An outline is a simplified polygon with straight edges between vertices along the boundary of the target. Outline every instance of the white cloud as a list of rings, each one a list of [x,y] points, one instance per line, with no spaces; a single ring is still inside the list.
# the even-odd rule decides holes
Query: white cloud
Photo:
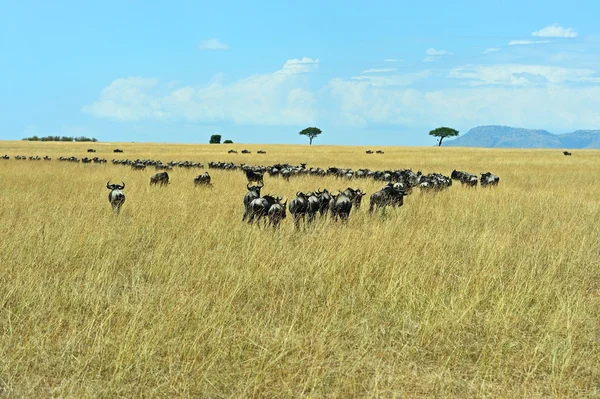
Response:
[[[578,36],[578,33],[572,28],[564,28],[557,24],[552,24],[554,25],[547,26],[538,31],[532,32],[532,36],[543,37],[555,37],[570,38],[574,38]]]
[[[488,48],[482,52],[482,54],[486,54],[499,51],[501,49],[497,48]]]
[[[396,59],[384,59],[384,62],[398,62],[398,60]]]
[[[593,69],[570,68],[550,66],[530,65],[507,64],[503,65],[466,65],[450,70],[447,76],[450,78],[468,80],[468,84],[472,86],[493,85],[522,86],[529,86],[542,83],[546,83],[555,85],[570,82],[590,82],[590,79],[597,79],[593,76],[597,73]]]
[[[510,45],[524,45],[537,44],[550,43],[550,41],[548,40],[512,40],[507,44]]]
[[[304,58],[288,60],[281,69],[271,73],[253,75],[225,85],[217,78],[203,86],[185,86],[174,89],[161,84],[157,79],[137,78],[118,79],[102,90],[99,100],[90,105],[83,107],[83,111],[100,118],[107,118],[122,121],[157,120],[178,120],[200,122],[227,120],[240,124],[261,125],[300,125],[313,123],[316,118],[315,96],[307,89],[308,83],[306,72],[315,71],[318,66],[318,60]]]
[[[454,54],[446,50],[437,50],[433,48],[430,48],[426,50],[426,54],[432,56],[439,56],[448,55],[452,55]]]
[[[361,72],[361,74],[380,73],[384,73],[396,71],[396,68],[371,68],[373,69],[368,69]]]
[[[475,87],[459,88],[430,91],[407,88],[386,88],[369,86],[361,82],[334,79],[329,84],[335,110],[330,119],[340,126],[364,127],[375,124],[383,125],[426,126],[448,125],[466,129],[473,126],[485,124],[497,124],[528,127],[543,127],[550,126],[556,129],[572,129],[576,126],[600,126],[600,114],[594,111],[600,107],[600,86],[584,87]]]
[[[419,80],[425,79],[431,75],[431,71],[427,70],[423,70],[418,72],[392,75],[366,75],[354,76],[350,79],[357,81],[361,81],[368,85],[377,87],[392,86],[408,86]]]
[[[199,49],[204,50],[225,50],[229,49],[229,45],[218,40],[219,39],[212,38],[211,39],[203,40],[199,43]]]

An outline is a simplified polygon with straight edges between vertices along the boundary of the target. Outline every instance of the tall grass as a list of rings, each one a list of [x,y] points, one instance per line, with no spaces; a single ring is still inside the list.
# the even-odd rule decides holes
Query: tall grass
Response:
[[[474,397],[600,397],[600,255],[599,236],[600,202],[599,157],[596,151],[578,151],[566,158],[557,150],[495,150],[439,148],[384,148],[385,155],[366,155],[361,147],[119,144],[1,142],[0,154],[51,155],[54,161],[0,161],[0,395],[11,397],[303,397]],[[169,187],[149,187],[149,178],[155,170],[135,171],[123,166],[70,164],[55,160],[60,155],[85,157],[87,147],[97,148],[96,156],[110,158],[245,162],[250,164],[307,163],[309,167],[403,168],[448,174],[454,169],[499,174],[502,182],[494,189],[468,189],[457,184],[440,194],[411,194],[403,207],[368,216],[365,208],[352,212],[348,225],[319,220],[312,227],[295,232],[289,215],[278,232],[241,223],[246,180],[243,173],[211,170],[213,189],[192,187],[197,170],[173,170]],[[301,177],[287,181],[266,178],[263,192],[291,197],[298,190],[361,188],[371,194],[383,185],[369,180],[344,181],[333,178]],[[126,201],[119,216],[112,214],[105,186],[108,180],[125,183]],[[226,154],[228,148],[251,148],[252,155]],[[118,145],[125,154],[111,153]],[[264,147],[266,156],[254,153]]]

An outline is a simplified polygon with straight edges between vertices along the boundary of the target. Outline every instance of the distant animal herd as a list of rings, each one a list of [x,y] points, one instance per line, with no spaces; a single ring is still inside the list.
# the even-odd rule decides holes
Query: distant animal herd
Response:
[[[322,218],[330,217],[334,221],[339,220],[348,221],[352,209],[359,210],[365,193],[359,188],[348,188],[335,193],[326,189],[309,192],[298,191],[292,199],[284,201],[283,196],[261,195],[266,175],[270,178],[281,178],[288,182],[293,176],[331,176],[346,180],[372,179],[386,183],[381,189],[371,194],[369,198],[369,214],[386,206],[401,207],[404,203],[404,197],[412,193],[414,188],[419,188],[421,193],[443,191],[452,185],[452,181],[456,180],[466,187],[476,187],[479,183],[482,187],[497,186],[501,178],[489,172],[481,173],[479,177],[468,172],[453,170],[449,177],[439,173],[423,174],[420,170],[416,173],[409,169],[393,170],[372,170],[365,168],[355,170],[348,168],[330,167],[326,169],[309,167],[304,163],[299,165],[277,164],[266,166],[254,166],[229,162],[208,162],[208,168],[213,169],[243,172],[248,182],[246,186],[247,191],[243,199],[243,213],[242,220],[251,224],[258,223],[262,220],[276,229],[285,218],[288,210],[296,228],[302,224],[310,225],[318,216]],[[112,159],[111,164],[129,166],[134,170],[141,171],[153,166],[159,172],[150,177],[150,185],[165,186],[171,184],[168,172],[176,168],[188,168],[204,169],[204,164],[191,161],[172,161],[165,163],[159,160],[143,159]],[[108,199],[113,211],[118,215],[125,201],[125,183],[112,185],[108,180],[106,187],[109,191]],[[60,156],[59,161],[106,164],[108,160],[98,157],[88,158],[66,157]],[[193,185],[199,187],[212,187],[212,180],[208,171],[193,178]],[[50,161],[50,157],[29,156],[16,155],[15,159],[45,160]],[[114,153],[123,153],[122,149],[115,149]],[[86,152],[93,153],[97,150],[89,148]],[[0,158],[8,160],[11,156],[5,155]],[[384,154],[382,150],[376,150],[376,154]],[[373,150],[366,150],[367,154],[372,154]],[[251,153],[247,149],[241,153]],[[563,155],[572,155],[565,151]],[[261,150],[256,153],[267,153]]]

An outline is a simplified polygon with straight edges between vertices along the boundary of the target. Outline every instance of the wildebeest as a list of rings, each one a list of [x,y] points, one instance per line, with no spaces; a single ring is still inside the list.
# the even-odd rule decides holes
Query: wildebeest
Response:
[[[43,160],[47,161],[51,161],[51,157],[50,157],[46,155],[46,156],[43,157]]]
[[[309,224],[313,221],[314,221],[316,215],[320,208],[321,204],[320,193],[316,192],[313,192],[308,194],[307,203],[307,212],[308,220],[307,220]]]
[[[258,150],[257,153],[258,154],[266,154],[266,151],[262,150]]]
[[[237,151],[232,149],[227,152],[230,154],[235,154],[233,153],[237,154]]]
[[[119,148],[115,149],[112,151],[115,153],[123,153],[123,150],[121,149],[117,149]]]
[[[563,151],[563,154],[566,156],[571,156],[572,154],[572,153],[567,151]]]
[[[389,183],[378,191],[374,193],[370,196],[370,202],[369,213],[371,214],[375,208],[379,209],[380,207],[384,207],[388,205],[398,207],[403,205],[403,197],[407,195],[401,183],[392,184],[394,183]]]
[[[243,154],[249,154],[252,152],[246,149],[245,149],[240,152]]]
[[[304,219],[308,211],[308,200],[307,195],[301,192],[297,192],[296,197],[291,200],[288,207],[294,221],[295,227],[299,227],[300,221],[302,219]]]
[[[265,195],[267,196],[257,198],[251,201],[248,206],[248,221],[251,225],[256,219],[257,223],[264,217],[268,216],[270,208],[276,203],[280,202],[281,198],[277,197],[274,197],[270,195]]]
[[[373,154],[373,151],[372,150],[368,150],[367,149],[366,154]]]
[[[275,228],[277,228],[282,220],[286,218],[286,212],[287,200],[283,203],[281,203],[281,199],[277,199],[279,200],[270,206],[268,213],[269,221],[271,225]]]
[[[211,178],[208,172],[204,172],[203,174],[199,175],[194,178],[194,184],[195,186],[202,185],[210,185],[211,183]]]
[[[484,173],[481,173],[480,182],[481,186],[483,187],[490,186],[494,186],[498,185],[500,178],[497,176],[490,173],[492,172],[488,172]]]
[[[145,170],[146,166],[144,163],[138,162],[136,162],[131,165],[131,166],[133,170]]]
[[[471,187],[477,186],[477,176],[469,173],[461,171],[454,170],[451,174],[451,179],[459,180],[462,184]]]
[[[380,150],[377,150],[376,153],[379,154],[384,154],[384,151]]]
[[[88,153],[93,153],[97,151],[94,149],[90,149],[92,148],[88,149],[87,150]],[[117,152],[116,150],[115,152]]]
[[[259,198],[261,189],[264,187],[264,183],[260,182],[259,181],[259,185],[251,186],[249,182],[247,185],[248,192],[245,195],[243,200],[244,208],[244,212],[242,220],[243,222],[249,214],[249,204],[255,199]]]
[[[347,189],[342,192],[342,194],[343,194],[349,198],[352,202],[356,209],[360,208],[362,200],[362,197],[367,193],[363,193],[360,189],[353,189],[349,187]]]
[[[125,201],[125,196],[122,191],[125,187],[125,183],[122,181],[122,185],[114,184],[110,184],[109,180],[106,187],[110,190],[108,197],[110,203],[112,207],[113,211],[119,214],[121,207]]]
[[[169,183],[169,176],[167,172],[162,172],[156,174],[150,178],[150,185],[168,185]]]
[[[264,174],[261,172],[257,172],[250,169],[246,169],[245,172],[248,182],[262,182]]]
[[[325,216],[328,213],[331,200],[331,196],[327,189],[324,189],[322,192],[320,189],[316,192],[319,194],[320,202],[319,212],[321,216]]]
[[[331,218],[335,221],[339,216],[342,221],[346,221],[349,217],[352,207],[352,203],[351,199],[342,193],[338,193],[337,195],[332,195],[330,206]]]
[[[1,158],[6,160],[10,159],[10,156],[6,154],[1,157]]]

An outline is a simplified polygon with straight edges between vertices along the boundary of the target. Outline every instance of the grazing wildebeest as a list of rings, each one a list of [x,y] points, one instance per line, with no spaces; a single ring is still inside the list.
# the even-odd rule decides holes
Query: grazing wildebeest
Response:
[[[262,150],[258,150],[257,153],[258,154],[266,154],[266,151]]]
[[[162,185],[168,185],[169,183],[169,176],[167,172],[162,172],[156,174],[150,178],[150,184],[153,185],[157,185],[155,184]]]
[[[368,150],[367,149],[366,154],[373,154],[373,151],[372,150]]]
[[[269,208],[268,215],[270,224],[275,228],[279,227],[279,223],[286,218],[286,212],[287,200],[283,203],[281,203],[281,199],[279,199]]]
[[[10,159],[10,156],[6,154],[1,157],[1,158],[6,160]]]
[[[133,170],[145,170],[146,166],[144,163],[138,162],[136,162],[131,165],[131,166]]]
[[[571,156],[572,154],[572,153],[567,151],[563,151],[563,154],[566,156]]]
[[[115,149],[112,151],[115,153],[123,153],[123,150],[121,149],[117,149],[119,148]]]
[[[46,156],[43,157],[43,160],[47,161],[51,161],[51,157],[50,157],[46,155]]]
[[[110,184],[109,180],[106,187],[111,190],[108,196],[109,201],[112,207],[113,211],[119,214],[121,207],[125,201],[125,196],[122,191],[125,187],[125,183],[122,181],[122,185],[114,184]]]
[[[257,198],[251,201],[248,207],[249,210],[248,221],[251,225],[256,218],[257,224],[264,217],[268,216],[270,208],[276,203],[280,202],[281,198],[268,195]]]
[[[376,153],[379,154],[384,154],[384,151],[380,150],[377,150]]]
[[[194,178],[194,184],[195,186],[202,185],[210,185],[211,183],[211,178],[208,172],[204,172],[203,174],[199,175]]]
[[[332,198],[330,206],[331,217],[333,221],[336,221],[339,216],[342,221],[347,221],[349,217],[352,207],[352,203],[351,199],[342,193],[338,193],[336,196],[332,194]]]
[[[90,153],[94,153],[97,151],[94,149],[90,149],[92,148],[86,150],[88,151],[86,152]],[[116,150],[115,152],[117,152]]]
[[[232,149],[228,151],[229,154],[233,154],[233,153],[237,154],[237,151]]]
[[[245,149],[240,152],[243,154],[249,154],[252,152],[246,149]]]
[[[261,189],[264,187],[264,183],[260,182],[259,181],[259,185],[251,186],[249,182],[247,185],[248,192],[245,195],[243,200],[244,208],[244,212],[242,220],[243,222],[249,214],[249,204],[255,199],[259,198]]]
[[[490,186],[494,186],[498,185],[500,178],[497,176],[490,173],[492,172],[488,172],[484,173],[481,173],[480,182],[481,186],[483,187]]]
[[[308,200],[307,195],[301,192],[297,192],[296,197],[291,200],[288,207],[294,221],[295,227],[299,227],[300,221],[302,219],[304,219],[308,211]]]
[[[252,170],[246,168],[245,172],[248,182],[262,182],[264,174],[261,172],[256,172]]]
[[[362,197],[367,193],[363,193],[360,189],[353,189],[349,187],[344,191],[341,193],[343,194],[349,198],[352,202],[356,209],[359,209],[361,205],[362,199]]]
[[[379,208],[389,205],[396,207],[403,206],[403,197],[407,195],[407,194],[400,182],[395,184],[390,183],[380,190],[372,194],[370,198],[370,202],[369,213],[371,214],[376,206],[378,210]]]

